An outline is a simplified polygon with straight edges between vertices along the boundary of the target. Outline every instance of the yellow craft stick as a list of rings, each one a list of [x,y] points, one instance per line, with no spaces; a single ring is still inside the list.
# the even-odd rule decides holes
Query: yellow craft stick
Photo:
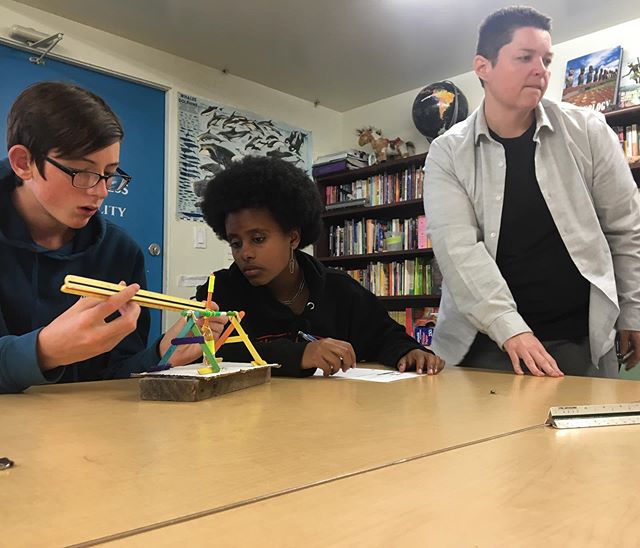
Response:
[[[90,289],[85,286],[77,286],[74,284],[66,284],[61,287],[61,292],[106,300],[107,299],[116,293],[108,289],[96,288],[92,288]],[[178,304],[172,304],[143,297],[136,294],[131,300],[142,306],[164,310],[179,312],[181,312],[185,309],[184,305]]]
[[[216,351],[216,346],[212,330],[210,329],[209,324],[210,317],[206,315],[203,322],[202,331],[205,345],[213,359],[217,361],[215,353]],[[205,304],[206,310],[212,310],[212,297],[215,280],[215,276],[212,272],[209,277],[206,303]],[[207,353],[203,353],[203,362],[213,368],[214,364],[209,364],[209,359]]]
[[[168,303],[174,305],[178,304],[186,306],[184,309],[199,310],[206,310],[205,302],[197,301],[176,297],[141,289],[135,295]],[[64,278],[65,284],[73,283],[79,286],[85,286],[89,288],[96,287],[111,290],[113,293],[122,291],[125,287],[118,284],[111,283],[84,277],[72,275],[68,275]]]
[[[232,324],[235,328],[239,336],[242,340],[254,359],[256,365],[265,365],[268,363],[263,360],[251,342],[243,328],[241,326],[236,317],[231,316],[229,319]]]
[[[215,281],[215,276],[212,272],[209,277],[207,297],[205,306],[206,310],[212,310],[212,298]],[[203,324],[204,328],[209,329],[209,316],[205,316]]]
[[[120,285],[84,277],[69,275],[65,277],[61,292],[104,298],[121,291],[126,287]],[[180,298],[145,290],[139,290],[131,300],[145,306],[156,308],[178,311],[185,310],[205,310],[207,305],[203,302]]]
[[[115,293],[109,290],[98,288],[93,288],[90,290],[84,287],[78,287],[72,284],[66,284],[61,287],[61,292],[69,294],[73,294],[81,296],[96,298],[105,300],[114,295]],[[168,304],[135,295],[131,300],[142,306],[164,310],[179,312],[183,311],[184,307],[181,305],[172,306]]]
[[[208,292],[209,298],[211,298],[213,294],[215,282],[215,276],[212,272],[209,277],[208,288]]]

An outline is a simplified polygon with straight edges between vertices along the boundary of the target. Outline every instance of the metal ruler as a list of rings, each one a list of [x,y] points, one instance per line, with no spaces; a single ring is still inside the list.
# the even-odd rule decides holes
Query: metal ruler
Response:
[[[590,405],[551,407],[549,413],[548,418],[545,424],[560,429],[635,424],[640,424],[640,403],[625,403],[621,404]]]

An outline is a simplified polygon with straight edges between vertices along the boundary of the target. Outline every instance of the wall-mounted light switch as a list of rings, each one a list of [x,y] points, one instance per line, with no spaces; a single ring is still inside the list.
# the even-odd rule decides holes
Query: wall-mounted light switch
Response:
[[[206,234],[205,227],[201,225],[195,225],[194,228],[194,248],[200,249],[204,249],[207,247],[206,238]]]

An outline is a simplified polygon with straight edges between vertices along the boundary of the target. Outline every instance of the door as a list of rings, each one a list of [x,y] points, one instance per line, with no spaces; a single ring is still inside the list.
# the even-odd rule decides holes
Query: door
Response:
[[[0,137],[0,156],[6,157],[6,120],[9,108],[20,92],[33,83],[48,80],[73,82],[101,96],[119,117],[124,127],[125,136],[121,151],[121,167],[134,178],[122,193],[110,193],[102,207],[102,214],[111,221],[123,227],[139,245],[145,255],[148,288],[153,291],[162,292],[164,213],[164,142],[165,120],[165,91],[149,86],[47,58],[44,65],[37,65],[28,61],[32,54],[0,43],[0,72],[3,76],[0,88],[0,115],[2,131]],[[150,341],[161,333],[160,311],[152,310]]]

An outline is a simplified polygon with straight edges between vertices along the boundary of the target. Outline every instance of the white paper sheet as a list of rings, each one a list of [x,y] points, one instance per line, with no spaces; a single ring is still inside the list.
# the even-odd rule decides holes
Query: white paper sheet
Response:
[[[280,367],[276,364],[270,364],[257,366],[253,366],[249,363],[231,362],[224,362],[220,365],[221,371],[217,373],[202,374],[198,373],[198,369],[205,367],[204,363],[192,364],[173,368],[161,371],[136,374],[133,376],[161,376],[209,378],[227,375],[233,373],[264,367]]]
[[[340,371],[327,378],[332,378],[357,380],[386,383],[406,379],[418,377],[419,375],[413,372],[407,372],[403,373],[396,370],[384,369],[370,369],[357,367],[350,369],[346,372]],[[313,376],[323,376],[323,371],[318,368]]]

